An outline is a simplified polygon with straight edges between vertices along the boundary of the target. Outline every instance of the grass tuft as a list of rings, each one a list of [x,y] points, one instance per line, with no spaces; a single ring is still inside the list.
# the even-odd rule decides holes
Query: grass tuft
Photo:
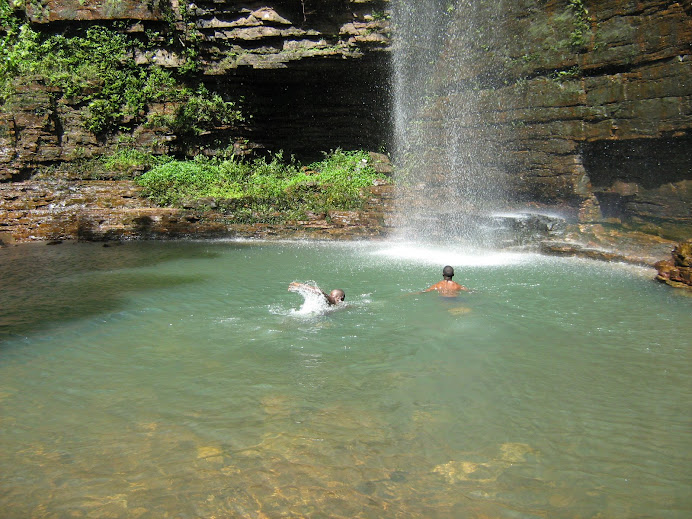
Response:
[[[361,207],[364,200],[362,191],[380,177],[372,166],[367,152],[337,150],[326,155],[322,161],[303,166],[294,160],[285,161],[281,153],[275,155],[269,160],[263,158],[248,162],[201,157],[188,161],[173,160],[157,165],[136,180],[144,189],[144,195],[163,206],[194,206],[196,202],[212,199],[217,207],[235,216],[238,220],[260,222],[299,219],[310,213],[325,213],[331,210],[347,210]]]

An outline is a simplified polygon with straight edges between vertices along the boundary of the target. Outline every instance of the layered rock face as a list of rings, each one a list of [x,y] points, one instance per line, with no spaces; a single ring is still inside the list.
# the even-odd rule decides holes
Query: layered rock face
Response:
[[[426,134],[438,134],[438,142],[445,143],[450,118],[477,143],[480,174],[495,175],[515,200],[557,205],[584,223],[621,223],[679,239],[691,235],[692,219],[692,4],[686,2],[616,0],[523,0],[519,2],[486,2],[458,3],[452,16],[443,12],[450,37],[442,43],[432,89],[432,97],[419,118]]]
[[[692,4],[654,0],[571,0],[471,1],[425,0],[442,20],[432,44],[440,46],[429,79],[430,90],[419,92],[428,100],[418,118],[419,128],[437,145],[412,149],[423,156],[421,177],[445,186],[451,172],[438,160],[449,140],[450,127],[467,133],[475,145],[476,175],[495,178],[514,201],[558,207],[584,224],[618,224],[679,240],[689,237],[692,220]],[[47,85],[39,76],[19,86],[11,106],[0,109],[0,182],[29,180],[40,167],[64,164],[110,152],[123,142],[151,152],[173,154],[214,153],[216,142],[232,143],[238,153],[282,150],[303,159],[320,158],[321,152],[337,148],[387,149],[390,138],[390,0],[220,0],[180,1],[43,0],[24,3],[26,16],[39,31],[69,35],[93,24],[116,24],[124,33],[147,43],[146,50],[132,51],[132,59],[143,65],[154,63],[174,71],[186,67],[185,51],[195,50],[196,77],[229,100],[244,98],[243,110],[252,117],[239,126],[214,128],[194,143],[168,130],[124,120],[116,133],[96,136],[83,128],[84,102]],[[150,113],[166,114],[176,110],[175,102],[162,100],[147,107]],[[397,41],[412,53],[420,52],[420,42]]]
[[[364,193],[365,204],[360,210],[344,211],[331,211],[327,214],[312,214],[309,220],[275,224],[260,223],[252,224],[238,223],[234,215],[219,209],[158,207],[139,196],[142,189],[129,180],[83,180],[77,181],[39,180],[22,182],[0,183],[0,246],[37,240],[46,241],[78,240],[91,241],[114,241],[132,239],[151,239],[209,237],[332,239],[376,238],[385,236],[390,230],[387,226],[386,213],[392,210],[394,193],[391,185],[374,186]]]
[[[680,288],[692,289],[692,240],[678,244],[672,252],[670,260],[664,260],[657,262],[655,266],[658,271],[657,280],[672,286]]]
[[[204,82],[210,91],[222,93],[224,99],[241,100],[247,123],[233,128],[216,128],[194,145],[214,153],[212,142],[234,143],[239,154],[254,150],[295,154],[301,158],[322,158],[320,154],[337,148],[375,150],[386,142],[389,125],[388,72],[389,22],[383,14],[389,0],[277,0],[270,2],[224,0],[193,2],[157,0],[151,2],[80,0],[46,0],[26,3],[26,16],[38,31],[70,35],[93,24],[117,24],[118,29],[145,43],[147,50],[134,50],[132,58],[141,65],[154,64],[174,70],[190,65],[186,53],[193,52],[196,71],[191,80]],[[19,85],[10,105],[0,112],[0,181],[29,179],[37,167],[88,158],[111,152],[123,140],[138,148],[161,153],[186,154],[198,152],[179,135],[153,126],[122,121],[119,131],[97,136],[84,129],[85,102],[47,86],[40,76]],[[162,101],[148,105],[149,114],[168,115],[176,109],[175,101]]]

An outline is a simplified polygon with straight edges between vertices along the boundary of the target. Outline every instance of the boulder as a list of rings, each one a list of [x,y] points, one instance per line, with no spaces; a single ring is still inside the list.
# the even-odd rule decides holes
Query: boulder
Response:
[[[654,264],[658,272],[656,279],[669,285],[680,288],[692,289],[692,239],[679,243],[672,251],[670,260],[663,260]]]

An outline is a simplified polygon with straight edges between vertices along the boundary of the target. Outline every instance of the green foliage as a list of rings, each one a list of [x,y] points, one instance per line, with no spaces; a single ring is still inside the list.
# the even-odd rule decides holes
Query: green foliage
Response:
[[[27,26],[22,23],[15,9],[14,1],[0,0],[0,103],[4,104],[10,92],[10,86],[13,78],[18,75],[23,63],[34,59],[35,46],[38,35]]]
[[[129,176],[133,171],[140,170],[148,170],[156,166],[172,161],[173,159],[167,156],[155,155],[139,150],[130,148],[126,148],[118,151],[113,155],[101,157],[100,161],[103,168],[113,173],[128,174],[123,176]]]
[[[583,76],[583,72],[578,66],[574,66],[570,68],[563,70],[556,70],[551,73],[549,77],[555,81],[560,82],[576,79]]]
[[[82,101],[86,106],[83,117],[84,128],[95,134],[102,134],[118,130],[123,121],[142,122],[151,103],[164,100],[183,103],[174,117],[162,117],[157,122],[172,131],[187,135],[198,135],[219,126],[228,126],[243,119],[236,103],[224,100],[217,94],[210,92],[202,86],[195,90],[183,86],[169,71],[157,66],[139,66],[132,58],[132,50],[145,47],[142,43],[116,30],[101,26],[94,26],[68,37],[60,34],[48,36],[36,32],[20,18],[14,4],[7,0],[0,1],[0,105],[6,105],[12,100],[17,84],[40,78],[48,85],[58,87],[64,96]],[[194,45],[182,46],[189,49]]]
[[[352,201],[356,200],[362,188],[371,185],[377,175],[369,160],[369,155],[363,151],[346,152],[339,150],[326,155],[324,160],[310,165],[309,169],[316,171],[319,179],[323,186],[329,186],[328,198],[336,203],[348,205]]]
[[[590,26],[588,16],[588,11],[583,2],[583,0],[569,0],[569,6],[572,11],[574,18],[574,27],[570,35],[570,44],[576,48],[583,47],[587,42],[587,35],[590,30]]]
[[[294,160],[284,161],[280,152],[270,160],[258,159],[250,163],[199,157],[192,161],[170,161],[155,167],[138,178],[138,183],[144,187],[144,194],[160,205],[180,206],[201,199],[212,198],[238,219],[245,221],[262,221],[297,218],[308,212],[324,212],[334,209],[350,209],[359,207],[362,203],[361,191],[364,187],[372,185],[377,176],[369,161],[368,152],[360,151],[347,152],[338,150],[327,155],[324,160],[303,167]]]
[[[202,84],[194,94],[189,95],[186,101],[177,111],[175,117],[167,121],[168,125],[175,132],[184,135],[199,135],[216,127],[230,125],[244,120],[242,113],[236,107],[236,103],[229,101],[224,101],[222,97],[216,93],[211,94]]]

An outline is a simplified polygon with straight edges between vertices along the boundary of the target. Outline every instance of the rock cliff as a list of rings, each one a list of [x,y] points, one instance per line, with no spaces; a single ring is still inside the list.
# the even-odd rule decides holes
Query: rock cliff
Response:
[[[111,152],[116,145],[124,143],[159,153],[194,154],[203,148],[213,154],[216,143],[235,144],[237,153],[257,149],[315,158],[332,149],[376,149],[385,144],[388,130],[389,21],[384,13],[388,0],[278,0],[270,2],[226,0],[206,1],[153,0],[149,2],[82,0],[44,0],[26,2],[24,14],[34,29],[46,34],[74,35],[95,24],[113,27],[139,44],[131,49],[128,59],[141,66],[156,65],[175,71],[188,83],[200,82],[229,100],[243,100],[242,109],[249,123],[230,128],[221,126],[210,130],[193,144],[178,133],[145,122],[153,115],[169,115],[177,106],[173,98],[147,104],[147,113],[136,120],[125,117],[114,130],[98,136],[84,129],[85,98],[68,94],[48,85],[42,76],[26,78],[15,86],[16,93],[0,113],[0,180],[27,180],[38,167],[79,160]]]
[[[430,78],[430,100],[419,117],[422,129],[445,143],[443,117],[472,98],[474,111],[465,124],[476,134],[481,169],[489,175],[497,175],[519,201],[555,206],[573,215],[583,225],[616,225],[678,240],[689,238],[692,219],[692,5],[689,1],[639,0],[595,0],[447,1],[430,1],[445,20],[437,39],[441,50]],[[170,154],[215,153],[220,143],[233,144],[236,153],[282,150],[308,159],[334,148],[386,149],[390,141],[391,33],[388,0],[215,0],[185,1],[29,0],[22,14],[42,33],[68,35],[97,24],[110,26],[145,44],[131,50],[130,59],[140,65],[155,64],[175,72],[187,68],[193,55],[195,68],[182,76],[203,83],[226,99],[244,99],[243,109],[252,117],[233,127],[218,125],[196,139],[127,117],[109,134],[96,135],[83,128],[84,101],[50,86],[39,76],[17,84],[14,99],[0,110],[0,181],[28,181],[39,168],[53,167],[110,152],[124,142],[141,149]],[[151,114],[166,114],[175,109],[175,101],[165,99],[146,107]],[[432,153],[424,157],[433,183],[445,177]]]
[[[453,16],[441,11],[440,17],[452,18],[446,24],[449,38],[442,41],[431,98],[419,120],[429,134],[439,133],[438,142],[444,142],[445,117],[451,117],[471,101],[475,112],[460,124],[475,135],[478,149],[493,152],[479,155],[480,170],[499,177],[516,199],[557,206],[574,214],[580,223],[618,224],[677,239],[692,234],[692,5],[689,1],[679,2],[652,0],[524,0],[517,2],[458,2]]]
[[[678,288],[692,289],[692,240],[678,244],[671,254],[671,259],[657,262],[655,266],[658,272],[656,279],[659,281]]]

